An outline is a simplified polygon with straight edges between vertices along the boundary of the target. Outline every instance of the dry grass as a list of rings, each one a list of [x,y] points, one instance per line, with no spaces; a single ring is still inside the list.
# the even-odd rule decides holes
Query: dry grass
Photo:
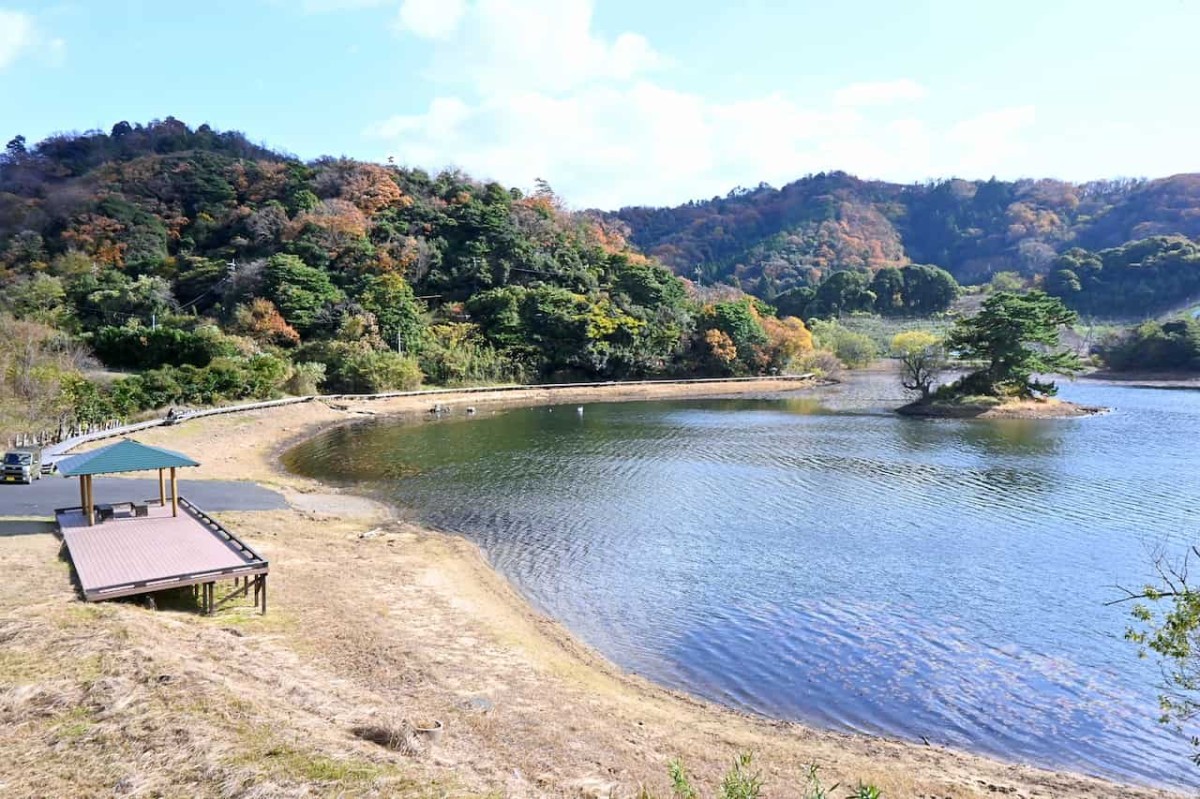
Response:
[[[276,643],[287,614],[260,619],[238,609],[208,620],[189,612],[149,611],[131,602],[85,605],[75,600],[56,561],[57,541],[45,535],[0,539],[6,566],[20,566],[26,591],[43,584],[51,590],[17,608],[6,602],[0,613],[0,752],[0,795],[7,797],[168,796],[193,797],[348,795],[425,796],[441,792],[419,763],[382,752],[348,734],[347,712],[370,713],[380,698],[339,689],[337,676],[313,668]]]
[[[271,559],[271,612],[264,618],[239,605],[206,619],[178,604],[160,603],[156,613],[130,601],[87,606],[74,599],[55,539],[43,533],[0,538],[0,796],[290,797],[295,796],[634,796],[642,785],[667,796],[666,762],[681,755],[698,784],[715,785],[737,751],[754,750],[769,796],[801,796],[809,762],[818,764],[827,783],[873,782],[891,799],[995,796],[1124,799],[1168,796],[912,744],[832,733],[741,716],[667,691],[617,671],[554,623],[534,613],[465,541],[412,527],[377,506],[272,472],[303,509],[221,515],[222,520]],[[308,405],[255,417],[252,425],[230,417],[174,429],[185,437],[156,436],[206,462],[221,461],[220,477],[249,479],[264,474],[283,439],[344,418],[344,413]],[[436,746],[410,733],[436,719],[446,731]],[[376,527],[383,535],[360,537]]]

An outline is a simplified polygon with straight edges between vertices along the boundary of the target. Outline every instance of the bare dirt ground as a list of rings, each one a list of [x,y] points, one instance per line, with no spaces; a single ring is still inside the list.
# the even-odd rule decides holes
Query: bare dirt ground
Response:
[[[204,464],[182,478],[249,479],[281,488],[293,503],[291,510],[219,514],[222,520],[272,561],[270,611],[264,618],[239,605],[208,618],[164,597],[155,613],[132,601],[89,605],[76,600],[56,538],[26,526],[11,526],[26,533],[0,537],[0,796],[298,797],[303,796],[635,796],[643,785],[660,797],[668,794],[666,763],[679,756],[702,785],[715,786],[736,752],[753,750],[768,797],[803,796],[808,765],[816,763],[826,784],[875,783],[889,799],[904,797],[1166,797],[1172,794],[1009,764],[930,746],[826,732],[744,716],[682,696],[622,673],[571,637],[561,626],[533,612],[467,541],[414,527],[388,508],[280,472],[276,457],[284,446],[331,425],[382,413],[418,416],[428,411],[428,399],[382,403],[314,403],[203,420],[140,434],[139,440],[184,450]],[[779,384],[746,384],[726,389],[681,386],[496,396],[504,404],[713,394],[775,395]],[[445,732],[436,744],[412,730],[442,721]],[[441,403],[494,407],[486,396],[473,395]],[[390,730],[394,750],[363,739],[379,737]]]

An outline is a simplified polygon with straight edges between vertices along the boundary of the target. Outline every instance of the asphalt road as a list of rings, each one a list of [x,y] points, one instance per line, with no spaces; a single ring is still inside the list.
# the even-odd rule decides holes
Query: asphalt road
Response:
[[[179,479],[180,494],[206,511],[252,511],[286,509],[288,505],[282,495],[275,491],[255,484],[241,482]],[[0,517],[52,516],[56,508],[80,506],[79,480],[53,475],[46,475],[29,485],[0,483]],[[98,477],[93,480],[96,503],[157,499],[159,491],[157,479]]]

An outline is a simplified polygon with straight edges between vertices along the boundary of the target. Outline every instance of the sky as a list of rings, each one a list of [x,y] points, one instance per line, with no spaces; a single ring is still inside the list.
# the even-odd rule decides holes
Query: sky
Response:
[[[1196,102],[1200,0],[740,0],[211,0],[201,3],[172,0],[0,0],[0,141],[22,133],[31,143],[55,132],[110,129],[117,121],[143,122],[173,116],[191,125],[243,131],[252,140],[307,159],[334,154],[436,169],[458,167],[477,177],[525,188],[544,178],[572,208],[678,204],[764,183],[779,186],[810,173],[841,169],[861,177],[907,182],[950,177],[1050,177],[1076,181],[1121,177],[1157,177],[1200,169],[1200,103]]]

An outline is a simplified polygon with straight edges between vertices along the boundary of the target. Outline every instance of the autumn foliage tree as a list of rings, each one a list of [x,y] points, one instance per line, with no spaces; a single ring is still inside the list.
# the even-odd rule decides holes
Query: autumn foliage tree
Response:
[[[812,345],[805,323],[775,313],[733,285],[698,289],[628,243],[629,226],[603,214],[574,212],[543,182],[527,190],[476,180],[454,168],[437,173],[336,157],[304,161],[250,144],[244,136],[166,118],[146,125],[119,123],[108,133],[63,134],[32,145],[18,140],[0,159],[0,307],[26,321],[44,321],[73,344],[92,343],[107,360],[141,371],[104,386],[84,380],[71,395],[80,414],[94,420],[174,403],[205,403],[294,390],[350,390],[415,384],[423,377],[453,383],[549,379],[615,379],[692,373],[757,374],[783,368]],[[901,264],[897,239],[886,245],[861,234],[860,226],[886,226],[886,215],[857,201],[837,199],[830,218],[809,220],[814,241],[795,236],[785,246],[815,257],[796,272],[811,284],[839,261],[867,268]],[[771,270],[770,281],[789,277]]]
[[[235,312],[234,331],[249,337],[263,344],[284,347],[294,347],[300,343],[300,335],[284,318],[270,300],[259,297],[252,300],[249,304],[239,305]]]
[[[770,368],[785,369],[799,356],[813,350],[813,338],[811,333],[800,319],[793,317],[777,318],[769,316],[762,316],[760,321],[767,338],[765,352]]]
[[[711,328],[703,333],[704,353],[705,358],[721,373],[732,373],[736,371],[738,360],[738,350],[730,336],[722,330]]]

